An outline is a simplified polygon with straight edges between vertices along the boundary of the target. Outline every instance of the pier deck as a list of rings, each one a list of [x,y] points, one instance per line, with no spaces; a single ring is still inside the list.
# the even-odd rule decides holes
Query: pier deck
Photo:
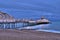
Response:
[[[42,18],[39,20],[35,21],[31,20],[27,20],[23,19],[22,20],[20,19],[16,19],[8,14],[3,12],[0,12],[0,28],[7,29],[5,28],[9,29],[14,28],[12,29],[19,28],[18,25],[19,24],[20,26],[22,22],[22,27],[33,25],[42,24],[46,24],[50,22],[44,18]]]

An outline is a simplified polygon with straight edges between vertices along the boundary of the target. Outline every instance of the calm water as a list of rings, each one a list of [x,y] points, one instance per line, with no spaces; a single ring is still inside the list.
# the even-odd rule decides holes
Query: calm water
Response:
[[[55,21],[57,22],[53,22],[50,24],[44,24],[32,26],[24,27],[19,28],[21,29],[30,29],[38,31],[44,31],[49,32],[60,33],[60,21]]]

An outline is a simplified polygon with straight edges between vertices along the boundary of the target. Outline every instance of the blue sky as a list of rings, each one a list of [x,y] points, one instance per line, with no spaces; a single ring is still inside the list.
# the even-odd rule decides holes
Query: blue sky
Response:
[[[32,18],[42,16],[44,15],[45,16],[49,16],[50,17],[59,19],[60,15],[60,0],[0,0],[0,11],[6,12],[7,13],[15,17],[16,18],[20,18],[27,17],[25,18],[30,17],[34,17]]]

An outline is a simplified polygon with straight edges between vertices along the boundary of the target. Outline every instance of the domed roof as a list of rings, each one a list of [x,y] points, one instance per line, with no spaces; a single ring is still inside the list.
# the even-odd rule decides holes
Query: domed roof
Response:
[[[6,13],[2,12],[0,12],[0,22],[15,22],[15,21],[14,17],[13,17]]]
[[[0,19],[15,19],[13,17],[6,13],[0,12]]]

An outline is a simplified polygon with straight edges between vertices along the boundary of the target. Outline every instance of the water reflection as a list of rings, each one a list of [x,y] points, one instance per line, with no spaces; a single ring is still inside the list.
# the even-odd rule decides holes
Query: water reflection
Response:
[[[35,31],[40,31],[49,32],[56,33],[60,33],[60,31],[52,30],[47,30],[39,29]]]
[[[50,24],[41,24],[41,25],[29,26],[21,28],[19,29],[33,29],[31,30],[35,29],[33,30],[41,29],[48,28]]]
[[[39,31],[51,32],[56,33],[60,33],[60,22],[56,21],[58,22],[52,22],[52,24],[44,24],[32,26],[22,27],[18,28],[20,29],[29,29]]]

